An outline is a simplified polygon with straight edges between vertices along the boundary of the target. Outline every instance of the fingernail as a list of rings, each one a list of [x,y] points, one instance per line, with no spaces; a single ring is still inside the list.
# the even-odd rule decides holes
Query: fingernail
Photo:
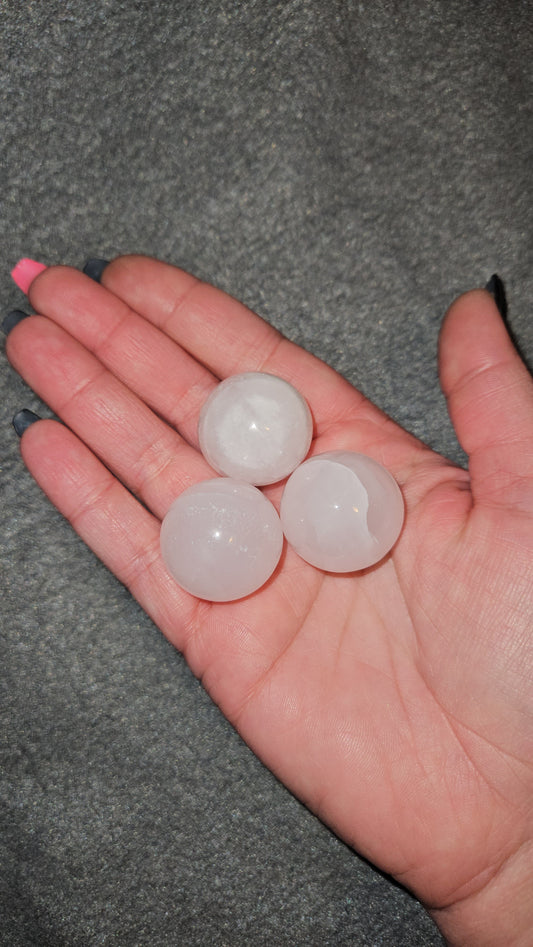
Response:
[[[503,282],[497,274],[493,274],[487,283],[485,288],[493,297],[497,307],[503,320],[507,320],[507,312],[508,310],[505,289]]]
[[[19,324],[22,320],[29,317],[29,314],[21,310],[12,310],[7,314],[2,323],[2,329],[7,336],[15,326]]]
[[[108,260],[101,258],[90,258],[85,264],[83,268],[83,273],[95,281],[99,283],[103,272],[109,262]]]
[[[11,272],[11,276],[18,287],[26,294],[34,279],[43,271],[47,268],[45,265],[29,258],[24,258],[19,261]]]
[[[28,409],[22,409],[13,417],[12,422],[15,431],[20,438],[27,428],[37,421],[41,419],[37,414]]]

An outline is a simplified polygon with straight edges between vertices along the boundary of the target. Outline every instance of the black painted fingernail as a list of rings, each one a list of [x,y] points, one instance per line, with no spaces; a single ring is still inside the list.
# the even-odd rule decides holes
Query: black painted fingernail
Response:
[[[7,314],[2,323],[2,329],[7,336],[15,326],[24,319],[29,317],[29,314],[21,310],[12,310]]]
[[[102,274],[109,262],[108,260],[100,258],[90,258],[85,264],[83,268],[83,273],[95,281],[100,283]]]
[[[37,414],[28,409],[21,409],[13,418],[12,423],[16,433],[20,438],[30,425],[41,419]]]
[[[493,296],[497,307],[503,320],[506,320],[508,311],[507,302],[504,284],[500,277],[496,274],[493,274],[484,288]]]

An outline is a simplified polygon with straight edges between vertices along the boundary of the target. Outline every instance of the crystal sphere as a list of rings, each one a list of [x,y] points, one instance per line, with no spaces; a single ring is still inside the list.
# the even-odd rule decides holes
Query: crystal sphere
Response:
[[[162,522],[160,540],[162,557],[169,571],[181,587],[199,598],[218,602],[235,600],[251,593],[263,585],[275,569],[282,551],[283,535],[278,515],[274,507],[260,491],[250,484],[226,478],[217,478],[190,486],[173,502]]]
[[[219,473],[257,485],[272,484],[284,478],[305,458],[310,446],[313,427],[311,413],[305,400],[293,386],[276,376],[265,373],[250,372],[229,377],[219,384],[208,398],[201,411],[198,431],[201,450],[210,465]]]
[[[297,468],[288,480],[282,495],[280,517],[286,538],[303,559],[320,569],[332,572],[349,572],[364,569],[380,561],[396,542],[402,527],[404,516],[404,505],[400,488],[389,472],[373,459],[361,454],[345,451],[333,451],[314,456]]]

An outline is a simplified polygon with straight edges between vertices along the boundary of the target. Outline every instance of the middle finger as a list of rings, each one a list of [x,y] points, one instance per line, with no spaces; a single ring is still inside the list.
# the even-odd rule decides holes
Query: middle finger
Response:
[[[201,455],[76,340],[51,320],[40,317],[32,317],[21,322],[8,336],[6,350],[11,363],[32,388],[151,511],[161,519],[173,499],[192,483],[214,476],[214,472]]]
[[[162,331],[131,309],[125,302],[103,287],[73,268],[60,266],[47,269],[39,278],[37,297],[39,314],[47,316],[74,337],[134,393],[177,430],[191,444],[198,447],[197,424],[200,409],[219,379]]]

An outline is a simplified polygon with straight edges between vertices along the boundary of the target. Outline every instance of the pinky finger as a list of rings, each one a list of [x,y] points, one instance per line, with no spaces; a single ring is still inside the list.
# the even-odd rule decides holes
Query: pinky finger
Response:
[[[75,435],[60,423],[52,420],[40,420],[22,431],[21,452],[25,463],[33,477],[57,509],[63,514],[86,544],[128,589],[156,624],[176,647],[182,650],[186,639],[188,626],[194,616],[196,600],[179,588],[166,571],[159,552],[159,520],[146,510]]]

